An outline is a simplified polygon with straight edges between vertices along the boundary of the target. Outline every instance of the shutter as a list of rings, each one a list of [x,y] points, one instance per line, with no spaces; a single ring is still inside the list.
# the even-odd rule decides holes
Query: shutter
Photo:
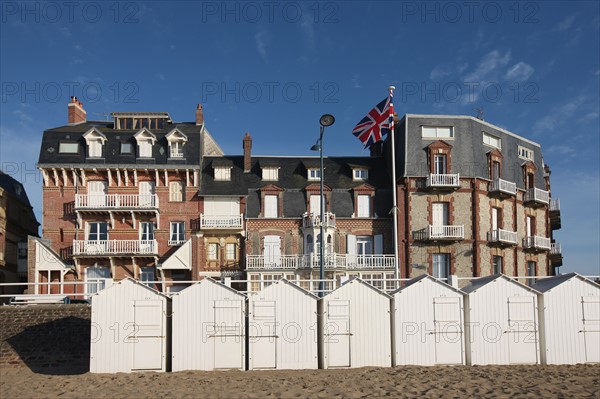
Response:
[[[347,254],[350,255],[356,255],[356,236],[354,235],[349,235],[351,234],[347,235]]]

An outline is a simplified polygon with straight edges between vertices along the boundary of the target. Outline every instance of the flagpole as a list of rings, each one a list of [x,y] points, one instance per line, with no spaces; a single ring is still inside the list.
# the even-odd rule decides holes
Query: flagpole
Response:
[[[397,192],[396,169],[395,144],[395,134],[393,100],[393,90],[395,90],[395,86],[389,86],[390,110],[390,122],[391,144],[392,168],[392,183],[393,205],[392,211],[393,215],[394,246],[394,251],[395,283],[395,287],[399,288],[400,285],[398,281],[400,277],[399,268],[398,241],[398,219],[397,214],[398,210],[397,205]]]

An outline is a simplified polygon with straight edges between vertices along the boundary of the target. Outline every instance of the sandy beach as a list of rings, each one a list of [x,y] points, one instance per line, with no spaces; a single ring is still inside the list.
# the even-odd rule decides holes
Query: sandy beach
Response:
[[[507,366],[367,368],[338,370],[264,371],[243,372],[239,371],[158,373],[54,375],[35,373],[26,368],[0,369],[0,395],[4,398],[164,398],[192,398],[199,397],[222,398],[335,398],[392,397],[455,398],[478,397],[543,398],[600,398],[600,365],[556,366]],[[61,370],[52,370],[53,374],[59,374]]]

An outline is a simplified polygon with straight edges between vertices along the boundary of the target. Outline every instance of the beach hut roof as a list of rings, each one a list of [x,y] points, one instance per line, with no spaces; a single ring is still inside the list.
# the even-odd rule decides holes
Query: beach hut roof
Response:
[[[195,283],[194,283],[182,290],[173,294],[173,296],[175,296],[180,295],[180,294],[185,292],[191,288],[198,285],[214,284],[226,289],[232,292],[233,293],[243,297],[246,297],[246,295],[241,293],[238,291],[210,277],[206,277],[201,280]]]
[[[134,279],[130,277],[126,277],[119,281],[114,282],[108,287],[104,289],[93,294],[93,296],[98,296],[108,294],[112,290],[121,285],[134,284],[156,294],[168,299],[169,297],[161,292],[151,287],[148,287],[146,284]]]
[[[600,285],[599,285],[593,281],[582,276],[577,273],[574,272],[542,279],[536,282],[532,287],[532,288],[540,292],[544,293],[565,282],[574,278],[590,283],[600,288]]]
[[[451,289],[457,293],[464,294],[464,292],[459,289],[452,286],[440,280],[433,277],[428,274],[423,274],[408,281],[407,281],[405,286],[394,291],[392,294],[393,295],[398,292],[403,291],[410,287],[414,286],[418,283],[426,279],[431,281],[435,283]]]
[[[378,289],[372,285],[366,282],[360,278],[355,276],[350,279],[344,283],[339,287],[332,291],[328,294],[326,295],[329,295],[338,290],[348,285],[355,284],[362,284],[368,287],[379,294],[383,295],[389,298],[391,298],[392,297],[388,294]]]
[[[503,279],[513,284],[516,284],[536,294],[540,293],[531,287],[530,287],[519,282],[514,279],[510,278],[503,274],[495,274],[489,276],[478,278],[471,281],[469,285],[468,285],[462,289],[463,292],[468,294],[476,291],[482,287],[499,279]]]
[[[291,282],[285,278],[282,278],[265,288],[263,288],[260,292],[266,291],[270,289],[278,284],[284,284],[290,286],[304,294],[308,295],[316,299],[319,299],[319,297],[311,292],[304,289],[296,284],[292,282]],[[259,292],[255,292],[250,295],[255,295],[259,294]]]

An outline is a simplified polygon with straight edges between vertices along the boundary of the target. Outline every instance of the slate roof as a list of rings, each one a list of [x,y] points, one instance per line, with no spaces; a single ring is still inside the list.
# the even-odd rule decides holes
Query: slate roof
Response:
[[[31,207],[28,197],[24,188],[22,184],[11,176],[7,174],[0,170],[0,187],[26,205]]]

